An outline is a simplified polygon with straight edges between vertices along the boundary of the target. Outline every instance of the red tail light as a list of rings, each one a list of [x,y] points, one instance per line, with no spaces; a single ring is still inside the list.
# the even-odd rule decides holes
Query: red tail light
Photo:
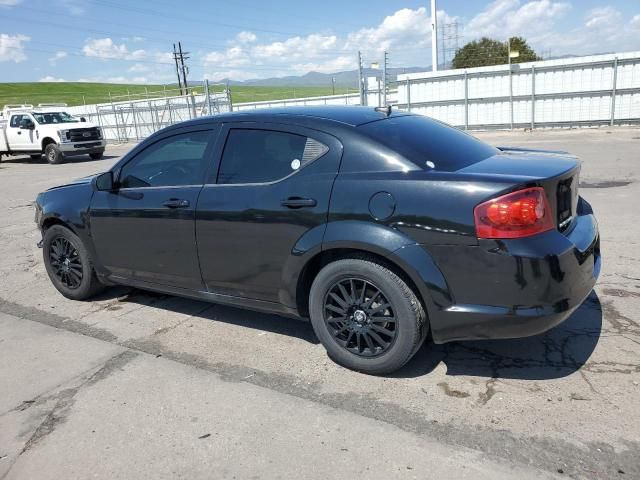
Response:
[[[522,238],[553,229],[554,225],[552,214],[544,189],[540,187],[533,187],[514,192],[485,202],[475,207],[474,212],[477,235],[480,238]]]

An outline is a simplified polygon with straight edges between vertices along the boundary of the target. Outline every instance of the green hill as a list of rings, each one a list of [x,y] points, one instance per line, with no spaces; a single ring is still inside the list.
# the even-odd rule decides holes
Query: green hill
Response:
[[[99,83],[65,82],[33,82],[31,83],[0,83],[0,107],[6,104],[31,104],[60,102],[66,103],[70,106],[110,102],[110,97],[115,101],[132,100],[163,96],[165,92],[169,95],[177,95],[178,91],[176,85],[138,85]],[[327,95],[332,93],[331,87],[241,86],[231,86],[232,101],[236,103]],[[347,88],[336,88],[336,93],[348,93]],[[220,91],[224,88],[219,85],[212,87],[212,91]],[[192,87],[195,92],[203,92],[202,87]],[[350,89],[349,93],[356,93],[354,89]]]

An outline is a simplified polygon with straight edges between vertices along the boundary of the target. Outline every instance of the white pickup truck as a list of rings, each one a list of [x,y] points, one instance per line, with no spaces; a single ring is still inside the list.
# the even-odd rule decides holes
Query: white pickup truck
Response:
[[[106,145],[102,130],[99,126],[87,122],[82,118],[76,118],[64,111],[65,104],[41,104],[36,107],[32,105],[6,105],[0,114],[0,161],[3,155],[30,155],[33,159],[40,158],[44,154],[49,164],[58,164],[63,162],[66,156],[88,154],[93,160],[102,158]]]

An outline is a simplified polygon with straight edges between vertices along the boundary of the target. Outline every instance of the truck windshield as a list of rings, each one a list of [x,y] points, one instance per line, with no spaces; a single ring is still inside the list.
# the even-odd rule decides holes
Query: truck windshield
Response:
[[[44,125],[50,124],[69,123],[73,123],[78,121],[77,119],[65,112],[48,112],[44,113],[32,113],[37,123]]]

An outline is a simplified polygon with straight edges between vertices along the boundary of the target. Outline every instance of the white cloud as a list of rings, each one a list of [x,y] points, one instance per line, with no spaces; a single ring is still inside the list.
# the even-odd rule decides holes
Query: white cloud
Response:
[[[48,59],[48,60],[51,65],[56,65],[57,61],[67,57],[68,56],[67,52],[63,51],[57,51],[53,56]]]
[[[562,1],[542,0],[530,1],[523,4],[518,0],[495,0],[482,11],[470,20],[464,29],[465,41],[487,36],[504,40],[510,36],[522,36],[534,43],[538,37],[543,37],[553,30],[555,22],[564,16],[571,8],[570,4]]]
[[[53,76],[48,75],[38,80],[40,82],[65,82],[66,80],[62,78],[57,78]]]
[[[21,0],[0,0],[0,6],[5,7],[9,7],[17,5],[21,3],[23,1]]]
[[[607,6],[605,7],[598,7],[591,10],[586,21],[585,26],[588,28],[609,28],[613,27],[615,23],[619,22],[622,17],[621,13],[611,6]]]
[[[82,16],[85,12],[84,2],[81,0],[60,0],[60,4],[72,15],[77,16]]]
[[[29,41],[30,37],[20,34],[16,35],[0,34],[0,62],[7,61],[12,61],[16,63],[19,63],[27,59],[27,57],[24,51],[25,47],[24,43]]]
[[[223,68],[234,68],[250,64],[251,62],[249,55],[241,46],[233,46],[222,52],[214,51],[205,55],[203,62],[205,68],[212,67]]]
[[[312,58],[328,51],[336,49],[338,44],[336,35],[311,34],[305,37],[296,36],[285,40],[262,45],[255,45],[251,50],[252,57],[282,61],[284,62],[299,59]]]
[[[130,51],[125,44],[116,45],[111,38],[104,38],[100,39],[88,39],[82,49],[86,57],[95,57],[105,59],[115,59],[138,60],[145,58],[148,53],[144,50],[140,49],[134,51]]]
[[[316,72],[327,73],[331,73],[348,70],[357,69],[357,63],[356,58],[352,55],[348,56],[339,56],[326,61],[314,62],[310,62],[295,64],[291,67],[297,74],[301,74],[313,71]]]
[[[255,42],[257,40],[257,36],[253,33],[248,31],[242,31],[236,35],[235,39],[238,43],[242,43],[242,44]]]
[[[141,73],[150,71],[150,67],[147,65],[136,63],[128,69],[128,72],[137,73]]]
[[[345,48],[351,50],[357,49],[378,52],[387,51],[404,46],[418,47],[430,45],[431,33],[431,17],[427,13],[426,8],[422,7],[415,10],[404,8],[385,18],[377,27],[361,29],[348,35]]]
[[[590,54],[609,52],[620,52],[639,49],[640,43],[638,43],[640,23],[640,15],[633,17],[627,22],[621,12],[610,6],[593,8],[587,12],[582,25],[565,32],[549,32],[539,43],[555,48],[562,48],[554,51],[561,53]]]

